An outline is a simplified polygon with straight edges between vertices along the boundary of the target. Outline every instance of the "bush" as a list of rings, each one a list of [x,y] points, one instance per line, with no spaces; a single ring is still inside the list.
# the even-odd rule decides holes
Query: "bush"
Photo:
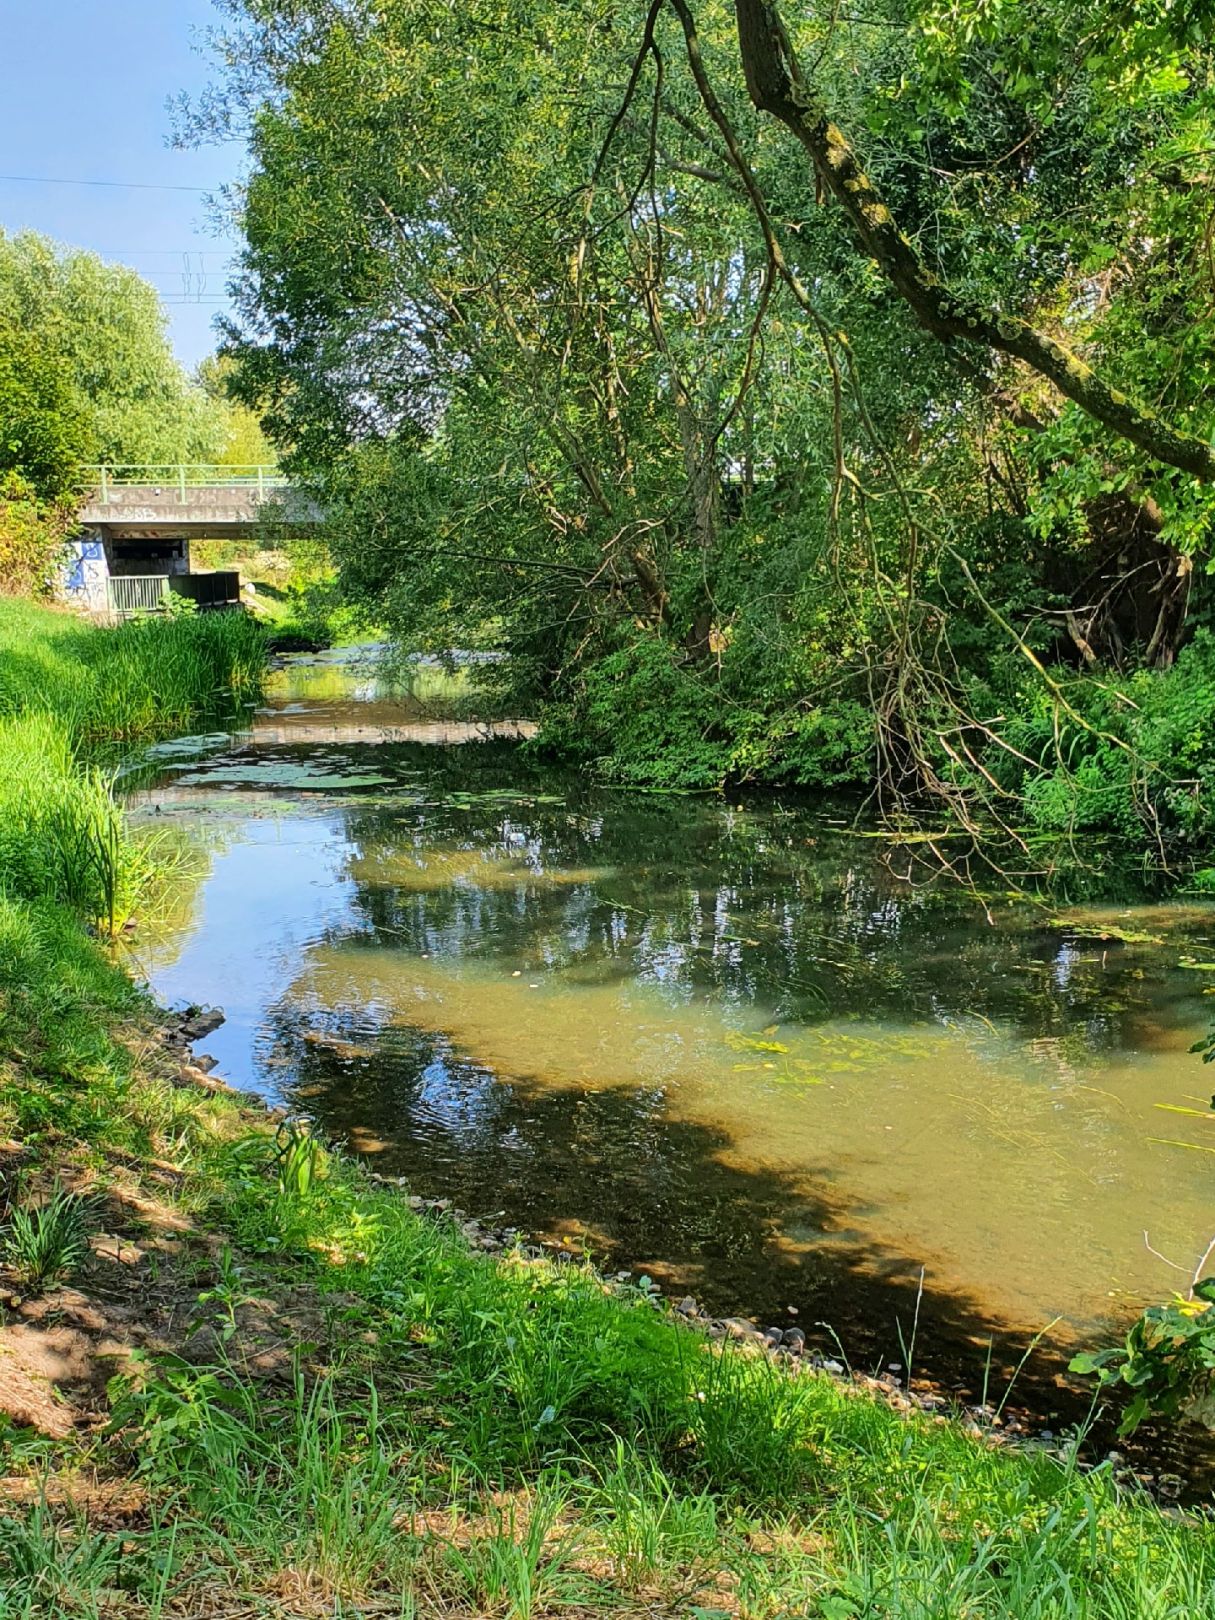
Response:
[[[70,508],[38,499],[34,487],[16,472],[0,473],[0,594],[21,595],[42,595],[49,591],[72,524]]]
[[[721,692],[700,672],[687,668],[667,641],[654,637],[610,653],[586,671],[577,695],[569,705],[545,716],[542,743],[592,759],[601,775],[610,780],[665,789],[701,789],[719,786],[729,773],[733,752],[728,709],[723,704]]]

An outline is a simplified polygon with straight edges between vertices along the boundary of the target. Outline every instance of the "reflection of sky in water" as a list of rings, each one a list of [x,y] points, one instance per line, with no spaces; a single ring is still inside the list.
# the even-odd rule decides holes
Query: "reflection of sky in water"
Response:
[[[201,888],[193,920],[170,963],[166,952],[153,950],[149,977],[158,996],[169,1004],[192,1003],[223,1006],[228,1020],[203,1043],[232,1084],[249,1087],[259,1080],[253,1049],[266,1012],[290,986],[309,947],[331,926],[350,925],[354,887],[342,876],[347,852],[340,821],[321,816],[290,816],[286,818],[242,821],[228,850],[213,859],[211,873]]]
[[[1131,928],[1146,919],[1163,945],[1091,939],[1005,906],[995,918],[959,892],[901,888],[881,869],[875,846],[802,810],[616,795],[540,774],[502,752],[295,748],[224,757],[210,777],[234,785],[310,766],[392,778],[400,791],[209,797],[206,821],[225,830],[187,929],[148,958],[161,997],[223,1005],[229,1021],[204,1043],[232,1082],[298,1101],[332,1130],[375,1142],[380,1165],[481,1211],[505,1207],[524,1225],[569,1224],[644,1260],[735,1266],[734,1289],[798,1291],[808,1318],[850,1309],[824,1280],[828,1255],[870,1277],[927,1267],[937,1289],[965,1300],[971,1317],[1029,1323],[1117,1315],[1172,1281],[1144,1251],[1141,1233],[1180,1258],[1207,1241],[1211,1156],[1152,1145],[1152,1136],[1215,1144],[1205,1119],[1163,1114],[1158,1105],[1203,1107],[1207,1076],[1187,1048],[1207,1021],[1206,978],[1178,969],[1178,957],[1215,933],[1206,906],[1104,914]],[[194,791],[174,772],[173,808],[180,825]]]

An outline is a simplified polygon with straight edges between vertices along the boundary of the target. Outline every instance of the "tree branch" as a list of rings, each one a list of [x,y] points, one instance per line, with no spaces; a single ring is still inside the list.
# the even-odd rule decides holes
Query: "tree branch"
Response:
[[[838,200],[865,249],[922,326],[943,341],[964,340],[982,344],[1024,362],[1098,422],[1157,460],[1205,481],[1215,481],[1215,450],[1194,436],[1177,431],[1106,382],[1078,355],[1022,318],[993,312],[968,298],[956,296],[924,263],[860,164],[852,148],[805,79],[775,5],[769,0],[735,0],[740,56],[753,105],[785,124],[809,155],[820,184]]]

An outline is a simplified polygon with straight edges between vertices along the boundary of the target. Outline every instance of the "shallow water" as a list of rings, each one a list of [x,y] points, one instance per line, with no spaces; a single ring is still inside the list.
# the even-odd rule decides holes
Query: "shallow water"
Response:
[[[1182,1281],[1144,1243],[1181,1265],[1203,1251],[1213,1229],[1211,1075],[1188,1048],[1206,1030],[1215,978],[1215,909],[1203,903],[1049,913],[1005,903],[990,912],[954,887],[905,887],[883,867],[881,848],[837,811],[768,798],[741,803],[619,794],[529,763],[506,741],[424,747],[421,735],[450,740],[449,721],[341,663],[296,664],[247,734],[167,750],[136,802],[140,818],[183,824],[205,853],[206,870],[176,926],[137,951],[162,998],[222,1004],[228,1022],[204,1043],[229,1081],[305,1112],[387,1172],[486,1216],[569,1239],[729,1311],[831,1326],[860,1361],[904,1361],[923,1274],[919,1353],[978,1391],[990,1337],[1001,1368],[1046,1324],[1056,1345],[1100,1337]]]

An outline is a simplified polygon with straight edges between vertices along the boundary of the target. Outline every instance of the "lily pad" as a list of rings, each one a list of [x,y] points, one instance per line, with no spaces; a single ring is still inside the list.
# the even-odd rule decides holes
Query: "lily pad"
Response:
[[[239,787],[330,790],[384,786],[392,784],[392,778],[381,773],[349,771],[317,761],[306,762],[258,759],[245,762],[239,761],[213,767],[205,767],[184,773],[177,780],[177,786],[213,787],[225,784]]]

